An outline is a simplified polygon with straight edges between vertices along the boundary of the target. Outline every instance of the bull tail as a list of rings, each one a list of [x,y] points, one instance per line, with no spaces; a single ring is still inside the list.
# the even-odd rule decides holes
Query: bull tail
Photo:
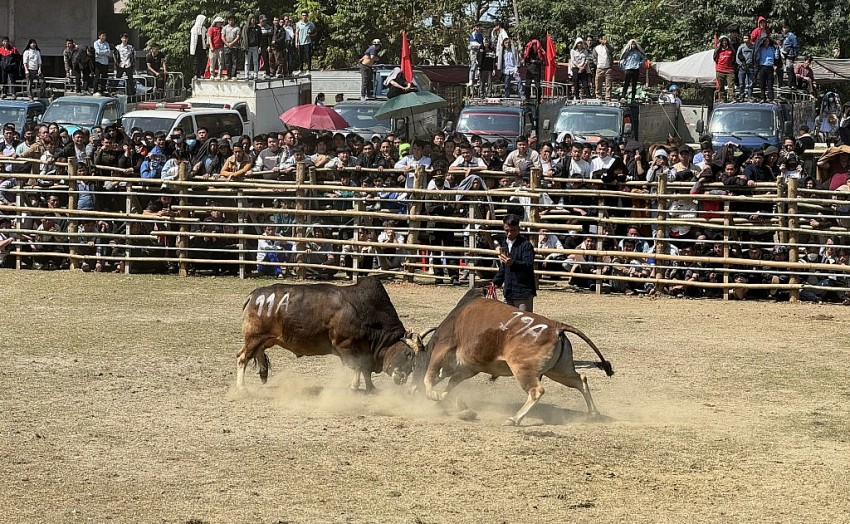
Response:
[[[562,326],[558,332],[559,337],[566,337],[565,333],[567,332],[572,333],[578,336],[588,344],[594,351],[600,359],[600,362],[594,364],[599,368],[605,372],[607,376],[611,376],[615,373],[610,362],[605,359],[601,352],[592,340],[588,336],[578,329],[570,325],[562,324]]]

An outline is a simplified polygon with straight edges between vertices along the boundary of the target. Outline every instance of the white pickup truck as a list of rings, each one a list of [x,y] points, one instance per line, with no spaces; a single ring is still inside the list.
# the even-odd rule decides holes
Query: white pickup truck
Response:
[[[293,78],[276,78],[265,80],[232,80],[218,81],[210,79],[192,79],[192,96],[185,101],[194,109],[204,108],[215,109],[233,109],[241,115],[246,128],[251,136],[263,133],[282,131],[285,127],[278,117],[285,111],[298,105],[312,103],[311,81],[305,77]]]

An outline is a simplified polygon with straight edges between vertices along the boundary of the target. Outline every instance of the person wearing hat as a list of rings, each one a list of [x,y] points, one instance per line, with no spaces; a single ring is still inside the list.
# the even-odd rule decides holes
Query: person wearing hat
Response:
[[[669,163],[668,153],[664,147],[659,146],[654,152],[652,156],[653,160],[646,175],[646,179],[648,183],[654,183],[663,176],[666,176],[668,181],[675,181],[675,171]],[[655,187],[651,190],[655,193]]]
[[[679,90],[677,84],[671,84],[665,92],[664,91],[658,100],[662,103],[671,103],[676,105],[676,107],[681,107],[682,102],[679,96]]]
[[[365,50],[359,61],[359,66],[361,77],[361,100],[366,100],[367,98],[374,97],[374,71],[373,67],[376,62],[378,53],[381,48],[381,40],[376,38],[372,42],[370,46]]]
[[[212,25],[208,31],[209,54],[210,62],[209,67],[210,77],[220,81],[223,67],[222,59],[223,55],[224,42],[222,30],[225,20],[221,16],[217,16],[214,20]]]

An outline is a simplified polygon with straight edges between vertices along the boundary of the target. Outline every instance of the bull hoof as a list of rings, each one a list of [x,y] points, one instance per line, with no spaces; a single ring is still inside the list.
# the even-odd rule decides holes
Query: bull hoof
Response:
[[[445,391],[442,393],[434,391],[430,391],[428,394],[428,398],[431,400],[436,401],[440,401],[444,399],[446,395]]]
[[[515,417],[510,417],[506,419],[506,424],[512,426],[517,426],[517,428],[520,424],[520,420]]]
[[[477,419],[477,413],[467,408],[460,412],[456,415],[458,419],[466,421],[473,421]]]

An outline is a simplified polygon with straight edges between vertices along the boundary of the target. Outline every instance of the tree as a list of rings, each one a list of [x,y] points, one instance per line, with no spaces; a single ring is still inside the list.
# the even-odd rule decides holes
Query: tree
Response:
[[[189,41],[189,33],[197,15],[202,14],[207,17],[207,28],[216,15],[226,17],[230,14],[236,14],[240,23],[247,13],[273,13],[294,12],[292,3],[269,0],[252,1],[248,0],[229,1],[225,0],[128,0],[123,11],[127,16],[129,26],[139,31],[148,42],[157,42],[168,59],[169,69],[190,72]]]

